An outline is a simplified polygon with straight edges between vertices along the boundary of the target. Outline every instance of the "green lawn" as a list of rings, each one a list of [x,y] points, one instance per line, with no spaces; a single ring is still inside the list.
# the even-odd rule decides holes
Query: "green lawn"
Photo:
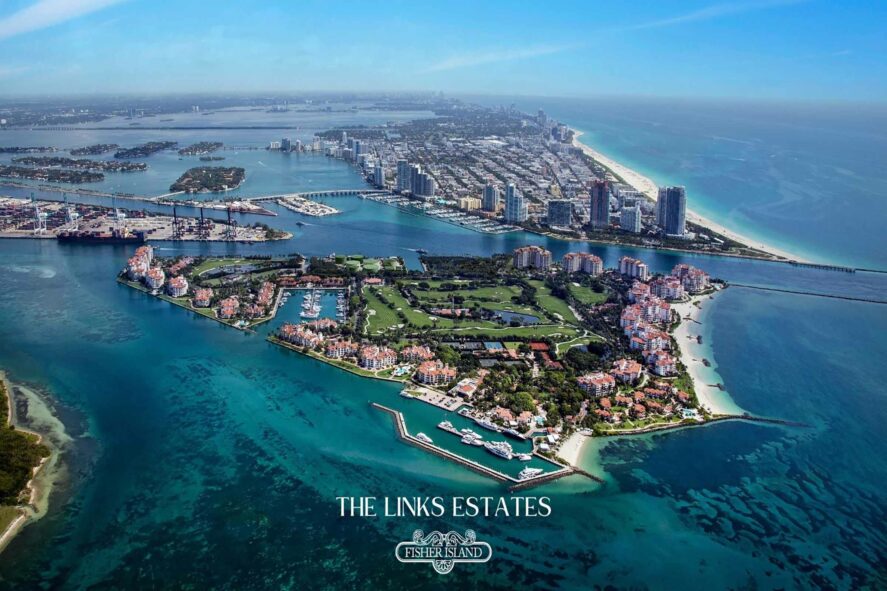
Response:
[[[373,290],[365,289],[363,293],[368,302],[367,309],[368,311],[366,332],[370,334],[380,334],[401,323],[394,310],[391,309],[377,297]]]
[[[579,322],[575,315],[569,307],[567,302],[551,294],[551,290],[541,281],[536,280],[528,282],[537,290],[536,298],[539,304],[547,313],[560,315],[563,320],[571,324],[578,324]]]
[[[439,329],[434,332],[450,332],[454,337],[463,336],[471,336],[481,334],[487,334],[498,339],[505,339],[517,337],[550,337],[555,340],[562,339],[570,339],[575,337],[580,333],[576,328],[565,325],[540,325],[516,327],[498,326],[492,327],[468,327],[452,329]]]
[[[559,356],[566,353],[571,347],[586,344],[590,342],[598,341],[599,342],[604,340],[596,335],[592,334],[581,337],[579,337],[566,341],[557,344],[556,348],[556,352]]]
[[[602,303],[606,301],[607,297],[607,293],[598,293],[588,287],[570,285],[569,288],[571,295],[578,301],[586,305],[594,305]]]

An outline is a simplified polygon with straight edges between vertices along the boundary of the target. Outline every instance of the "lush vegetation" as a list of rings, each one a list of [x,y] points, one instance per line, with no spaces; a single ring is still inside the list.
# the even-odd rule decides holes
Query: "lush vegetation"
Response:
[[[42,458],[47,457],[50,453],[49,449],[44,445],[37,443],[35,436],[15,429],[12,425],[8,424],[8,394],[4,383],[0,381],[0,430],[0,505],[14,505],[18,503],[19,496],[31,477],[33,468],[39,464]]]

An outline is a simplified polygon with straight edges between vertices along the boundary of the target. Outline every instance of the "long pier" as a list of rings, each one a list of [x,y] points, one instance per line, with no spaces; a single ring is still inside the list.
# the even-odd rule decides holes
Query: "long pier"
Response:
[[[308,199],[343,196],[382,194],[391,193],[387,190],[371,189],[335,189],[333,190],[317,191],[296,193],[282,194],[252,197],[246,197],[241,200],[246,201],[255,202],[266,201],[274,201],[286,198],[299,198]]]
[[[878,304],[887,304],[887,300],[883,300],[871,298],[866,298],[834,294],[828,294],[795,290],[758,286],[735,283],[729,283],[730,286],[756,290],[775,292],[826,298]]]

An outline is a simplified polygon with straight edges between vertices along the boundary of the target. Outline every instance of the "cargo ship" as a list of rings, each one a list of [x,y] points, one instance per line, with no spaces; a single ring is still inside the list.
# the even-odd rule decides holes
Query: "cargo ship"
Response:
[[[141,244],[146,242],[146,237],[143,231],[125,232],[116,229],[109,232],[66,231],[57,234],[58,242],[89,244]]]

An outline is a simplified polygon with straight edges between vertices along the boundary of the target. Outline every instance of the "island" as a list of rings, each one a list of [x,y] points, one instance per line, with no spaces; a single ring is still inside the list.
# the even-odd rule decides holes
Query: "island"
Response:
[[[32,168],[19,166],[5,165],[0,165],[0,177],[15,179],[24,179],[55,183],[66,183],[75,184],[99,182],[104,180],[104,174],[97,172],[82,170],[73,170],[53,168]]]
[[[109,172],[126,172],[143,171],[147,169],[147,164],[140,162],[121,162],[113,160],[94,160],[44,156],[40,157],[34,156],[22,157],[12,159],[13,163],[41,168],[50,168],[59,167],[82,170],[87,170]]]
[[[113,151],[120,147],[115,143],[104,144],[100,143],[78,148],[71,149],[69,152],[72,156],[91,155],[98,155]]]
[[[241,167],[196,167],[188,170],[180,176],[178,180],[170,186],[170,192],[200,193],[207,192],[223,192],[238,188],[245,179],[245,169]]]
[[[20,147],[14,146],[12,147],[0,147],[0,154],[21,154],[40,153],[55,152],[59,149],[52,147],[35,146],[27,147]]]
[[[133,158],[140,158],[149,156],[160,151],[174,148],[178,143],[174,141],[153,141],[131,148],[118,150],[114,155],[114,158],[122,159]]]
[[[527,456],[544,458],[552,464],[513,476],[496,468],[468,466],[518,485],[578,471],[570,449],[577,436],[625,435],[693,426],[743,416],[714,411],[695,386],[690,369],[698,361],[683,355],[684,347],[672,335],[683,319],[676,311],[727,286],[686,263],[677,265],[667,274],[652,274],[642,260],[623,256],[615,269],[604,269],[601,259],[590,253],[574,252],[555,263],[550,252],[535,245],[491,257],[422,256],[422,271],[408,271],[400,259],[350,255],[230,258],[158,257],[142,246],[118,276],[118,281],[235,328],[249,331],[275,317],[291,298],[300,298],[299,322],[287,321],[273,327],[266,339],[277,345],[363,377],[402,383],[404,396],[458,414],[487,429],[532,445],[531,453],[517,453],[508,442],[495,442],[488,452],[505,459]],[[378,408],[393,413],[405,441],[449,457],[455,454],[432,445],[430,437],[411,436],[400,413],[380,404]],[[462,444],[487,446],[477,434],[455,431],[446,420],[439,427],[463,438]],[[456,462],[468,462],[455,453]]]
[[[50,449],[44,444],[40,435],[17,428],[13,422],[14,410],[11,387],[4,374],[0,371],[0,424],[4,427],[0,429],[0,550],[27,520],[29,506],[32,501],[32,492],[30,483],[36,471],[50,455]]]
[[[224,144],[221,142],[207,142],[199,142],[178,150],[179,155],[205,155],[216,151],[222,148]]]

